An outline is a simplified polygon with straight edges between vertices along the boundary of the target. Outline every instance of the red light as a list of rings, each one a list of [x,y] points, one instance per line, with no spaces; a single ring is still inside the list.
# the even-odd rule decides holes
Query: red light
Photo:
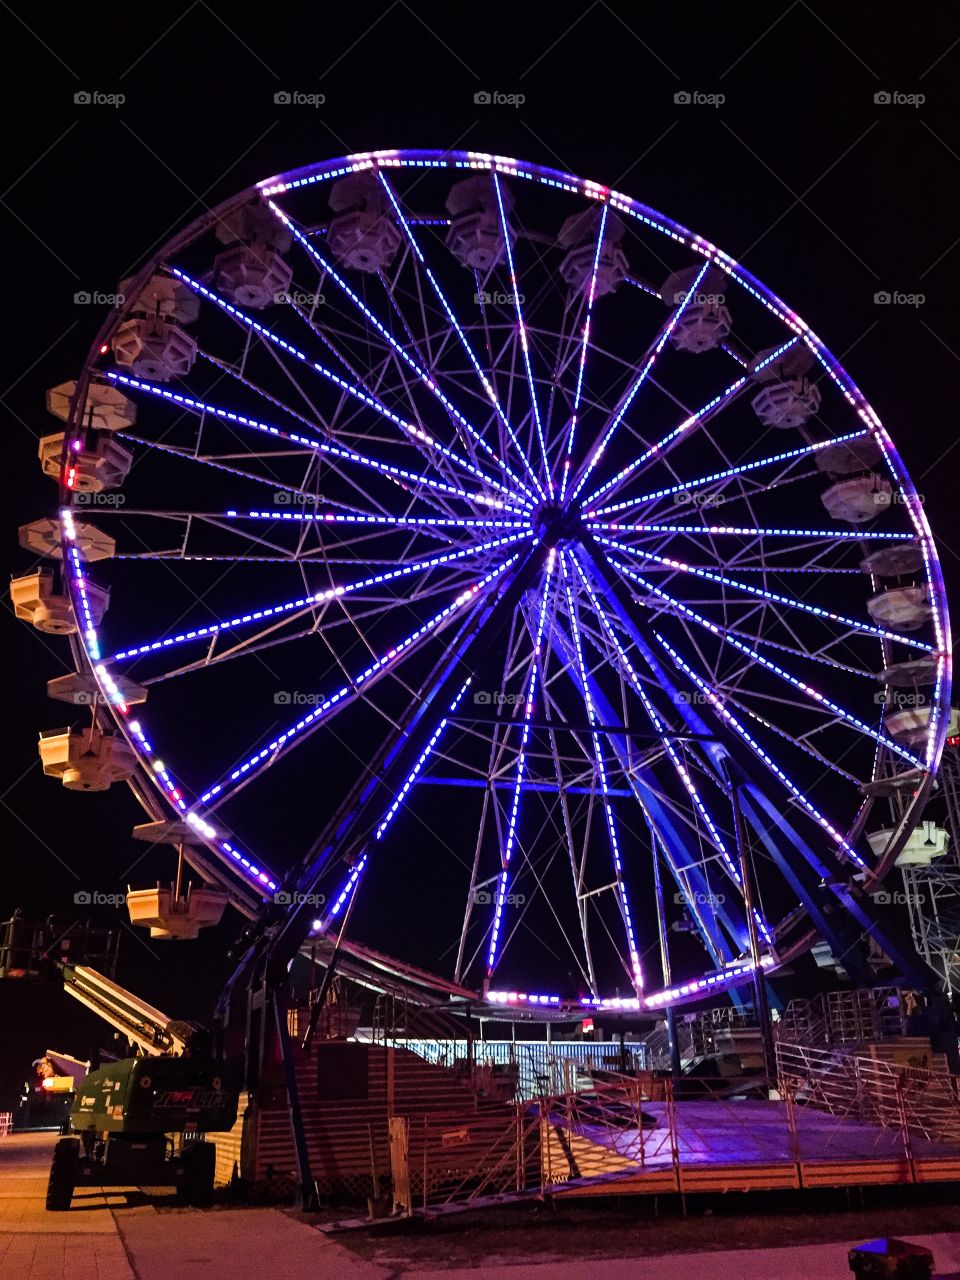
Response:
[[[594,1020],[591,1018],[582,1019],[581,1026],[582,1032],[586,1034],[594,1032]]]
[[[106,354],[109,350],[109,343],[103,343],[100,347],[100,354]]]

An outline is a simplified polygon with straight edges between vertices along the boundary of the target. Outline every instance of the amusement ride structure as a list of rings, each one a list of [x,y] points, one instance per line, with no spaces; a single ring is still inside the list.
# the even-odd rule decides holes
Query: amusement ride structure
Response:
[[[11,588],[17,612],[43,631],[69,636],[76,672],[49,685],[77,713],[74,725],[40,736],[44,770],[77,791],[128,781],[149,818],[134,834],[176,854],[176,879],[129,895],[131,918],[161,937],[190,938],[231,905],[248,918],[219,1011],[226,1044],[246,1048],[248,1078],[266,1026],[281,1025],[287,968],[299,953],[369,988],[490,1017],[634,1016],[752,987],[761,1005],[778,969],[811,949],[865,986],[878,970],[921,989],[935,979],[900,931],[901,908],[882,887],[925,811],[950,726],[950,629],[940,569],[927,517],[889,433],[845,370],[798,315],[721,249],[633,199],[590,181],[512,159],[470,152],[381,151],[330,161],[266,180],[203,215],[125,283],[77,378],[48,393],[63,429],[40,442],[43,470],[60,485],[57,514],[21,529],[21,543],[44,559]]]

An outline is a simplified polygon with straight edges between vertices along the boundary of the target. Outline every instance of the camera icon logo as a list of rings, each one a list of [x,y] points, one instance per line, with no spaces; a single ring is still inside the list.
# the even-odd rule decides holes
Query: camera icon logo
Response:
[[[673,96],[673,100],[676,105],[690,105],[692,98],[690,91],[676,91]]]
[[[888,91],[878,91],[874,93],[873,98],[874,103],[878,105],[889,105],[892,100],[892,94]]]
[[[276,91],[273,96],[273,100],[276,105],[289,105],[292,101],[292,94],[288,91]]]
[[[873,894],[872,897],[874,902],[879,905],[888,905],[892,902],[891,894],[885,890],[880,890]]]
[[[92,295],[87,291],[79,291],[74,294],[73,300],[75,305],[90,305],[92,301]]]
[[[88,891],[78,891],[73,896],[74,905],[89,905],[92,900],[91,893]]]
[[[290,705],[292,701],[292,696],[290,692],[281,690],[276,692],[274,696],[274,705]]]
[[[488,705],[493,701],[489,691],[479,690],[474,693],[473,700],[476,705]]]
[[[92,100],[92,94],[88,91],[78,91],[74,93],[73,98],[74,103],[78,105],[89,105]]]
[[[492,897],[489,891],[485,890],[477,890],[474,894],[474,905],[489,905],[492,901]]]
[[[292,901],[292,894],[286,891],[277,891],[273,896],[274,903],[278,905],[289,905]]]
[[[874,303],[878,305],[889,305],[892,301],[892,296],[890,292],[885,290],[882,290],[874,293]]]
[[[491,93],[488,91],[478,91],[474,93],[473,100],[476,105],[489,105],[492,100]]]

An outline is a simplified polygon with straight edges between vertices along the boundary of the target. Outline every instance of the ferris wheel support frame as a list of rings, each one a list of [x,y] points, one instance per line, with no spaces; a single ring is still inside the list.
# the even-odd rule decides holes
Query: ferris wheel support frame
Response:
[[[848,389],[846,375],[840,378],[835,371],[840,368],[816,338],[805,333],[803,340],[813,353],[831,378],[837,381],[849,400],[857,407],[863,421],[873,421],[875,417],[866,405],[856,388]],[[169,256],[175,253],[180,246],[188,244],[196,235],[200,228],[213,226],[229,209],[240,206],[249,196],[249,190],[239,194],[216,209],[204,214],[165,247],[164,252]],[[737,264],[689,233],[666,220],[667,224],[682,232],[684,238],[689,238],[691,247],[706,257],[715,255],[715,259],[738,283],[747,285],[756,284],[752,276]],[[138,765],[135,792],[151,816],[158,817],[159,797],[155,794],[156,782],[149,772]],[[645,216],[654,216],[662,222],[662,217],[633,201],[627,201],[625,197],[617,196],[615,206],[632,217]],[[79,406],[83,403],[89,378],[89,368],[85,368],[78,382],[71,413],[71,422],[74,426],[79,415]],[[894,860],[900,846],[909,834],[909,828],[904,824],[904,830],[888,845],[883,862],[876,870],[880,873]],[[299,185],[298,173],[304,182],[315,180],[315,175],[319,174],[326,166],[313,166],[293,174],[284,175],[283,185]],[[142,284],[148,279],[158,259],[156,254],[135,278],[128,292],[137,293]],[[73,641],[78,670],[86,668],[91,669],[93,664],[83,645],[77,641]],[[891,469],[906,487],[907,494],[917,498],[912,484],[904,474],[897,458],[895,466],[891,461]],[[234,884],[233,878],[230,874],[230,865],[228,861],[222,866],[216,865],[217,879],[233,888]],[[932,573],[934,589],[942,592],[942,579],[939,572],[939,566],[935,562]],[[788,311],[777,299],[761,286],[759,286],[768,306],[771,302],[776,303],[775,311],[781,308]],[[809,848],[803,841],[799,844],[784,832],[786,843],[791,843],[803,853],[807,862],[813,865],[804,850]],[[94,713],[105,726],[110,723],[108,709],[98,707]],[[100,340],[108,336],[114,322],[112,314],[104,323],[101,329]],[[258,185],[263,195],[272,194],[268,189],[272,183],[280,182],[280,179],[272,179]],[[768,826],[761,812],[759,808],[755,812],[755,820],[752,825],[762,827]],[[499,192],[499,180],[495,174],[505,171],[498,163],[491,163],[491,169]],[[817,903],[822,897],[827,906],[831,905],[829,892],[812,895]],[[921,783],[921,788],[924,793],[932,783],[932,777],[926,774]],[[555,174],[554,171],[538,170],[543,173],[552,172],[556,178],[568,181],[567,175]],[[270,927],[274,928],[278,925],[274,916]],[[630,753],[624,749],[623,760],[627,759]],[[526,177],[530,166],[522,166]],[[776,824],[778,830],[784,830],[779,820]],[[939,732],[942,740],[944,729],[940,725]],[[244,886],[246,896],[250,896],[248,886]],[[579,492],[579,480],[573,492]],[[780,847],[781,856],[786,857],[785,851]],[[375,153],[387,156],[393,153]],[[824,912],[820,910],[818,915],[823,916]],[[425,156],[429,153],[419,153]],[[330,162],[331,165],[339,162]],[[738,754],[742,753],[738,748]]]
[[[423,750],[422,737],[431,735],[432,721],[425,725],[431,714],[440,719],[455,693],[480,673],[498,637],[503,620],[515,610],[530,581],[548,554],[548,549],[536,541],[522,561],[509,570],[495,592],[481,598],[460,629],[458,640],[439,662],[426,682],[427,691],[409,720],[398,727],[382,747],[377,761],[337,810],[295,877],[288,877],[290,903],[261,913],[246,931],[244,954],[223,988],[218,1005],[218,1019],[223,1033],[229,1027],[234,993],[246,992],[245,1018],[287,980],[287,964],[300,952],[312,932],[316,909],[311,904],[320,880],[333,862],[360,853],[350,879],[348,911],[357,897],[370,831],[375,827],[381,810],[374,801],[385,794],[392,799],[410,765]],[[246,1075],[251,1081],[258,1073],[264,1047],[261,1036],[257,1063],[246,1053]],[[324,981],[329,985],[340,946],[335,946]]]
[[[733,740],[728,748],[703,737],[711,731],[690,701],[674,696],[674,704],[694,735],[694,743],[731,797],[786,878],[838,959],[842,956],[861,985],[872,985],[876,978],[859,946],[863,933],[868,934],[899,968],[901,979],[922,987],[929,986],[932,974],[920,958],[912,959],[898,936],[904,934],[889,911],[884,912],[878,903],[868,909],[866,894],[845,871],[840,859],[828,848],[818,855],[755,781],[752,766]],[[597,579],[623,628],[637,648],[644,655],[659,678],[663,669],[632,621],[629,594],[610,568],[603,548],[587,534],[582,541]],[[841,903],[849,915],[840,912],[839,921],[859,925],[862,932],[848,939],[834,924],[836,902]],[[776,830],[801,856],[801,865],[796,865],[773,835]],[[866,879],[876,882],[868,872]]]

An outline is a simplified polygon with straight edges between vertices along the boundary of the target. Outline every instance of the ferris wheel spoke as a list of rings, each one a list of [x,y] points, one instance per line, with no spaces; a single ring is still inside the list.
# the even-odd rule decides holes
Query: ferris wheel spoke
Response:
[[[862,429],[839,436],[732,466],[726,469],[642,494],[616,504],[588,509],[585,513],[591,519],[607,515],[632,507],[651,503],[710,484],[723,482],[764,467],[785,462],[789,463],[814,454],[829,446],[845,443],[873,434],[869,428]],[[591,505],[586,501],[585,507]]]
[[[748,595],[762,598],[772,603],[785,606],[846,627],[855,632],[894,641],[925,652],[934,652],[933,647],[925,642],[914,640],[905,635],[869,625],[787,596],[750,585],[704,569],[694,568],[683,562],[660,556],[648,551],[641,552],[637,549],[599,536],[597,541],[616,550],[649,559],[673,569],[741,591]],[[636,580],[638,575],[628,566],[619,561],[612,561],[617,569],[628,577]]]
[[[728,645],[740,652],[752,663],[756,663],[803,693],[808,700],[839,718],[850,727],[904,758],[914,767],[923,769],[923,763],[905,748],[886,735],[880,733],[837,703],[761,653],[751,645],[737,639],[724,627],[719,626],[638,576],[637,580],[655,595],[663,598],[685,617],[690,619]]]
[[[529,500],[514,494],[510,487],[492,478],[471,462],[437,440],[427,432],[393,411],[376,396],[367,392],[310,357],[235,306],[224,299],[179,268],[170,265],[170,273],[202,297],[213,303],[262,339],[319,374],[342,392],[373,410],[399,428],[404,438],[415,446],[441,456],[476,477],[482,483],[496,490],[522,506],[529,505]]]
[[[482,388],[500,422],[514,446],[528,478],[536,491],[535,495],[492,450],[491,446],[481,437],[478,441],[485,450],[491,454],[520,488],[536,501],[536,495],[542,500],[546,495],[527,454],[508,418],[491,380],[483,369],[463,328],[460,324],[434,273],[428,264],[407,217],[403,213],[399,200],[384,172],[379,170],[378,177],[391,202],[397,218],[411,248],[474,370]]]
[[[588,496],[582,503],[583,509],[591,514],[606,514],[611,511],[634,505],[631,501],[611,507],[605,506],[597,509],[596,504],[600,498],[617,490],[650,459],[656,456],[696,425],[708,421],[734,400],[749,383],[748,377],[741,377],[686,418],[657,442],[647,448],[606,482]]]
[[[179,408],[219,418],[224,421],[271,436],[275,439],[345,462],[360,465],[395,481],[406,481],[415,486],[425,486],[441,494],[462,499],[470,503],[506,510],[515,510],[518,515],[526,514],[521,508],[514,508],[505,502],[482,493],[475,493],[370,457],[350,447],[328,441],[309,438],[248,416],[171,391],[165,387],[128,377],[113,371],[107,371],[105,375],[110,381],[134,390],[146,392]]]
[[[615,663],[627,678],[629,685],[639,698],[646,714],[670,761],[677,776],[695,807],[709,835],[709,841],[721,856],[723,869],[742,896],[742,879],[716,823],[695,784],[687,766],[681,758],[667,726],[644,690],[640,679],[593,589],[577,557],[571,558],[613,650]],[[765,941],[772,944],[773,939],[770,927],[760,911],[755,909],[754,913],[758,928]],[[720,781],[714,777],[715,782],[722,786]]]
[[[801,788],[797,786],[724,704],[722,695],[701,678],[660,633],[655,631],[654,636],[671,657],[675,666],[691,679],[715,711],[749,748],[769,773],[774,775],[812,819],[831,837],[843,857],[853,862],[863,870],[867,869],[864,861],[845,837],[819,810],[808,798]]]
[[[490,171],[497,204],[508,273],[516,315],[519,339],[530,400],[530,405],[536,429],[550,502],[554,500],[554,489],[540,408],[533,376],[528,335],[524,317],[510,234],[499,176],[495,170]]]
[[[583,321],[576,386],[565,448],[560,491],[560,502],[564,501],[569,480],[584,381],[590,338],[591,324],[596,293],[599,265],[609,208],[608,204],[604,203],[601,212],[586,304],[586,313]]]
[[[122,661],[191,641],[202,639],[282,614],[289,614],[293,617],[334,600],[417,573],[425,572],[449,563],[487,553],[532,538],[534,534],[530,530],[467,547],[462,550],[443,553],[411,564],[330,587],[307,596],[273,604],[204,626],[194,628],[178,634],[131,646],[114,654],[110,661]]]
[[[207,353],[200,352],[202,356],[224,374],[296,421],[325,436],[327,441],[326,457],[332,470],[361,495],[367,496],[359,482],[362,469],[354,475],[349,468],[343,469],[339,463],[347,457],[360,459],[407,494],[409,500],[417,499],[425,501],[435,509],[452,513],[450,496],[462,496],[462,490],[437,478],[430,479],[423,472],[415,473],[405,469],[388,467],[381,461],[370,457],[351,446],[344,445],[340,436],[323,423],[322,415],[314,408],[312,417],[308,417],[246,377],[243,372]],[[478,493],[471,500],[486,505],[496,506],[505,505]],[[411,492],[404,480],[414,482],[416,492]],[[266,430],[274,434],[277,429],[266,423]],[[366,449],[371,442],[369,437],[362,437]],[[253,419],[255,427],[262,425]],[[429,489],[429,493],[422,492],[423,487]],[[340,448],[341,453],[332,452]]]
[[[768,647],[801,660],[817,662],[875,684],[875,674],[871,671],[865,671],[863,667],[845,663],[838,658],[819,651],[792,646],[749,631],[735,625],[728,619],[723,628],[727,633],[753,644]],[[663,612],[682,617],[688,614],[689,606],[647,581],[649,590],[663,606]]]
[[[902,532],[768,527],[706,524],[696,525],[665,523],[633,523],[591,521],[584,526],[592,531],[651,534],[679,534],[704,537],[733,536],[761,539],[786,538],[833,543],[871,541],[893,541],[914,542],[912,532]],[[641,547],[633,547],[633,551],[640,551]],[[729,558],[723,555],[724,563]]]
[[[359,311],[368,323],[372,325],[398,358],[405,363],[421,383],[442,405],[455,424],[458,435],[468,449],[475,443],[485,449],[498,468],[532,500],[532,494],[483,438],[482,434],[463,414],[442,390],[432,375],[396,339],[329,261],[311,244],[308,238],[272,200],[267,202],[274,214],[286,227],[298,242]],[[461,458],[460,464],[479,470]]]
[[[667,727],[644,690],[640,679],[578,560],[574,555],[572,562],[615,655],[616,663],[639,698],[678,776],[699,810],[715,847],[722,854],[727,871],[736,884],[740,885],[740,877],[715,824],[707,812],[687,770],[680,758],[673,742],[667,735]]]
[[[591,693],[591,684],[584,655],[578,619],[566,566],[566,552],[561,551],[561,569],[568,612],[579,674],[579,682],[590,727],[593,751],[599,780],[618,895],[618,903],[627,937],[631,978],[638,996],[642,993],[644,981],[624,877],[618,838],[609,792],[604,754],[596,727],[597,719]]]
[[[576,500],[608,446],[633,401],[651,373],[659,356],[696,292],[710,265],[707,261],[700,270],[690,288],[673,312],[645,357],[641,370],[621,399],[619,406],[612,417],[605,425],[576,482],[571,494],[571,501]]]
[[[526,698],[521,726],[513,793],[506,838],[501,853],[501,865],[487,957],[486,977],[489,982],[497,961],[498,947],[509,883],[511,858],[516,840],[521,796],[526,770],[526,755],[537,688],[542,643],[550,599],[555,553],[552,549],[548,554],[545,574],[540,596],[538,620],[526,688]]]
[[[598,500],[612,489],[619,487],[631,476],[644,469],[646,464],[662,459],[677,441],[687,437],[692,428],[704,424],[732,403],[746,387],[752,385],[752,377],[770,363],[780,357],[796,343],[797,339],[793,337],[778,347],[754,367],[750,376],[744,375],[731,384],[723,391],[702,406],[628,464],[609,481],[584,500],[583,507],[592,509]],[[695,290],[691,289],[684,300],[684,306]]]
[[[308,737],[330,713],[358,697],[362,685],[364,691],[400,665],[398,659],[402,660],[418,649],[422,641],[430,637],[447,621],[461,612],[466,605],[475,603],[478,596],[505,573],[519,558],[519,552],[459,594],[454,601],[386,651],[371,664],[332,693],[312,711],[288,727],[269,743],[231,771],[227,776],[208,787],[201,797],[202,804],[214,798],[219,805],[282,755],[289,753],[291,743],[298,745]]]
[[[373,835],[373,842],[382,841],[393,820],[403,807],[429,758],[436,750],[452,715],[456,712],[473,679],[469,677],[462,685],[445,713],[440,719],[426,745],[384,814]],[[368,843],[339,892],[335,895],[333,903],[316,934],[324,933],[339,915],[353,893],[358,892],[357,886],[362,875],[368,866],[372,845]]]

